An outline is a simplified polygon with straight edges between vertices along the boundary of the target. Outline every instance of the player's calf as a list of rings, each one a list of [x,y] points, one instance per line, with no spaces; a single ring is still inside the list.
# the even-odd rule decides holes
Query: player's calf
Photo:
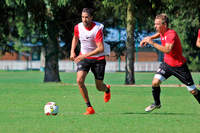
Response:
[[[200,105],[200,92],[196,87],[195,89],[190,91],[190,92],[195,98],[198,102]]]
[[[193,90],[189,92],[193,95],[197,95],[198,94],[198,90],[196,89]]]

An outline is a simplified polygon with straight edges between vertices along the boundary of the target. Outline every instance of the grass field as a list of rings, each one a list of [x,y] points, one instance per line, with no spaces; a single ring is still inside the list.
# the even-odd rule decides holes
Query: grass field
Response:
[[[103,93],[99,92],[95,89],[93,75],[89,74],[86,81],[90,97],[91,102],[96,112],[95,115],[86,116],[82,115],[86,108],[85,104],[79,92],[76,82],[76,73],[69,73],[61,72],[60,75],[62,83],[43,83],[43,79],[44,73],[35,71],[8,72],[2,71],[0,73],[0,133],[200,133],[200,106],[185,87],[162,87],[161,99],[162,103],[162,108],[150,113],[146,113],[143,108],[152,103],[151,87],[124,86],[125,73],[106,73],[105,78],[105,82],[111,84],[112,99],[109,103],[104,103],[103,98]],[[55,101],[61,109],[57,116],[48,116],[44,115],[43,108],[45,104],[50,101]],[[136,73],[135,76],[137,85],[151,85],[151,81],[153,77],[153,73]],[[162,84],[180,84],[180,82],[174,78],[171,78]],[[193,73],[193,77],[196,84],[199,83],[200,77],[199,73]]]

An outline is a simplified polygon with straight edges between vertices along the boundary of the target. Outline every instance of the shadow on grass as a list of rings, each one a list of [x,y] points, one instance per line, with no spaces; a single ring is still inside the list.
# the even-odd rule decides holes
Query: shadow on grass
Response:
[[[144,115],[197,115],[199,114],[191,113],[176,113],[162,112],[153,112],[155,113],[149,112],[123,112],[125,113],[120,113],[126,115],[131,115],[131,114],[135,115],[139,114]]]

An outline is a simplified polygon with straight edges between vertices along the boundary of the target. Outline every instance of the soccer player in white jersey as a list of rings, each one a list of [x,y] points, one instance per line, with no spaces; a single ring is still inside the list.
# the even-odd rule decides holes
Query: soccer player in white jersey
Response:
[[[110,100],[111,96],[110,89],[110,85],[106,85],[103,81],[105,72],[105,68],[106,64],[104,48],[103,39],[103,24],[96,22],[92,21],[93,17],[93,10],[88,8],[84,8],[82,11],[82,22],[78,24],[74,27],[74,35],[72,40],[71,51],[70,59],[77,63],[77,83],[79,87],[81,95],[86,103],[87,107],[86,112],[83,114],[87,115],[94,114],[95,112],[90,102],[87,89],[84,82],[87,75],[90,69],[92,71],[95,77],[96,88],[100,91],[104,91],[104,101],[107,102]],[[77,45],[79,39],[80,41],[80,47],[81,45],[80,54],[77,56],[75,53],[75,49]]]

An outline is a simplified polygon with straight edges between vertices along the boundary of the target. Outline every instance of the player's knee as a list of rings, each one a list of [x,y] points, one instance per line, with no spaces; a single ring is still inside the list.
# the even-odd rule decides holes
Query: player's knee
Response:
[[[77,78],[77,84],[79,85],[83,85],[84,83],[84,82],[81,78]]]
[[[195,90],[191,90],[190,93],[193,95],[197,95],[198,93],[197,89],[193,89]]]
[[[160,84],[160,82],[156,80],[153,80],[152,82],[152,86],[155,87],[159,86]]]

